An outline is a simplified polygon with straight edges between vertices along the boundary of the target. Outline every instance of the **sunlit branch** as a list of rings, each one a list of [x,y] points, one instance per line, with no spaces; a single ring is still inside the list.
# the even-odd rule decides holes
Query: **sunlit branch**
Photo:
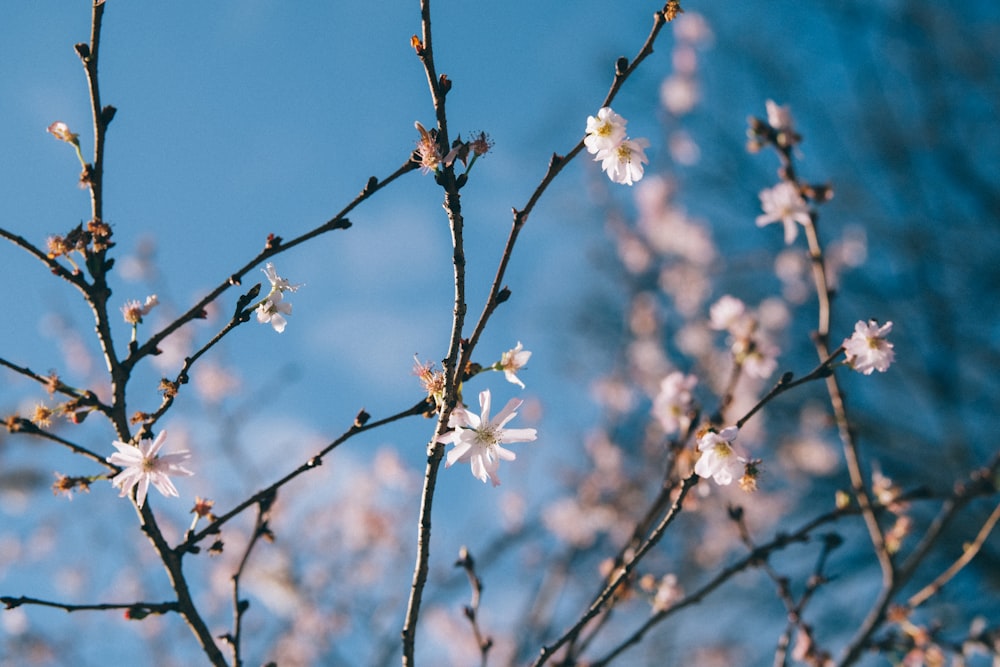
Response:
[[[77,44],[76,49],[85,70],[89,91],[93,124],[94,144],[93,161],[88,170],[87,180],[91,194],[92,216],[94,220],[102,220],[103,199],[102,195],[104,144],[107,122],[101,106],[98,71],[98,59],[100,46],[102,22],[105,6],[103,2],[94,2],[92,8],[91,31],[89,45]]]
[[[957,560],[930,583],[907,600],[907,606],[911,609],[915,608],[934,595],[961,570],[972,561],[979,552],[995,526],[1000,519],[1000,504],[998,504],[984,523],[976,537],[968,544],[963,546],[963,553]]]
[[[684,499],[689,491],[697,484],[699,478],[693,474],[683,480],[672,505],[669,510],[647,539],[636,551],[634,556],[620,567],[611,575],[609,583],[591,604],[588,609],[575,624],[554,642],[543,647],[539,657],[531,666],[539,667],[549,661],[560,647],[577,637],[590,620],[597,616],[616,592],[627,580],[635,567],[652,547],[658,543],[669,526],[680,513]]]
[[[907,584],[933,546],[960,509],[975,497],[985,494],[992,494],[998,491],[992,479],[1000,467],[1000,453],[997,453],[985,468],[975,471],[970,477],[970,484],[960,486],[946,499],[937,515],[920,540],[899,569],[891,585],[883,587],[871,610],[859,627],[836,663],[837,667],[845,667],[855,663],[860,657],[871,637],[884,621],[891,602],[898,591]]]

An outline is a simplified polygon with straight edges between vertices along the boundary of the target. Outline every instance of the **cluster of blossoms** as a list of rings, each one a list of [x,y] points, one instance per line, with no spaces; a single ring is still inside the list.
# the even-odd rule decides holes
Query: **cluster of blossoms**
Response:
[[[630,185],[642,179],[644,171],[643,165],[649,162],[643,150],[649,146],[649,141],[643,138],[631,139],[626,136],[626,128],[627,120],[613,111],[610,107],[601,108],[596,117],[588,116],[584,143],[587,151],[595,156],[594,161],[600,161],[602,168],[613,182]]]
[[[107,458],[108,462],[123,468],[112,480],[113,486],[120,488],[122,498],[137,487],[136,501],[140,509],[144,505],[150,483],[165,496],[179,496],[177,490],[170,479],[170,475],[180,475],[189,476],[193,473],[181,465],[191,457],[188,451],[182,451],[163,455],[159,454],[168,433],[164,429],[154,440],[142,440],[137,446],[117,441],[111,443],[118,451]]]
[[[789,181],[783,181],[759,193],[763,213],[756,218],[756,224],[760,227],[776,222],[782,222],[784,229],[784,238],[786,245],[790,245],[797,237],[799,224],[806,226],[811,224],[811,211],[798,183]],[[748,147],[753,153],[767,144],[773,144],[781,150],[789,150],[802,139],[794,130],[794,123],[789,107],[776,104],[773,100],[766,100],[767,121],[751,117],[748,133],[751,137]]]
[[[694,402],[692,392],[698,381],[697,377],[692,375],[685,375],[679,371],[675,371],[666,376],[661,382],[660,391],[654,399],[652,411],[666,434],[671,435],[688,427]]]
[[[747,375],[760,379],[767,379],[773,374],[777,366],[776,358],[780,351],[759,328],[757,317],[749,311],[744,303],[739,299],[730,295],[725,295],[710,307],[710,327],[715,330],[726,331],[729,335],[733,357]]]
[[[275,331],[279,333],[283,332],[287,323],[285,315],[290,315],[292,311],[292,305],[284,301],[284,292],[296,292],[302,284],[291,285],[288,280],[277,275],[273,264],[267,263],[265,269],[262,269],[271,284],[271,288],[267,296],[256,308],[257,321],[261,323],[270,323]]]
[[[534,428],[504,428],[517,415],[516,411],[524,401],[512,398],[494,418],[490,417],[492,397],[490,390],[486,389],[479,393],[480,414],[471,413],[464,405],[458,405],[450,414],[448,426],[452,429],[438,438],[438,442],[455,446],[447,453],[446,467],[459,463],[470,462],[472,475],[484,482],[490,480],[495,487],[500,484],[498,469],[501,460],[512,461],[516,458],[515,453],[501,446],[508,443],[534,441],[538,435]],[[500,361],[489,368],[502,371],[508,381],[524,388],[523,382],[515,374],[525,366],[531,355],[519,341],[515,347],[502,354]],[[417,360],[415,371],[428,393],[440,408],[443,402],[444,384],[444,373],[433,370],[433,364],[422,364]]]

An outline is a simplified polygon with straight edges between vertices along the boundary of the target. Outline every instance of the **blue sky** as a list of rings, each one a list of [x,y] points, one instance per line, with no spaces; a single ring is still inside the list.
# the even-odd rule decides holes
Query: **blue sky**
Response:
[[[422,67],[409,42],[420,26],[418,1],[293,3],[256,0],[181,5],[107,0],[101,55],[102,101],[118,108],[107,142],[105,219],[114,227],[119,274],[112,281],[112,304],[157,292],[165,304],[145,331],[185,308],[260,250],[269,232],[291,239],[325,221],[354,197],[371,175],[386,177],[406,160],[417,138],[413,121],[432,125],[433,112]],[[176,428],[192,444],[223,441],[230,426],[261,478],[234,481],[225,468],[180,482],[183,500],[164,510],[183,524],[190,496],[251,490],[296,456],[340,433],[362,406],[377,417],[412,404],[419,388],[410,373],[413,354],[432,361],[445,355],[452,308],[450,241],[439,190],[428,176],[412,173],[351,213],[353,225],[275,258],[279,273],[304,287],[293,296],[295,310],[285,334],[252,323],[237,330],[212,355],[240,376],[245,391],[222,406],[233,421],[222,426],[190,396],[178,399]],[[854,84],[862,61],[848,19],[819,3],[769,2],[769,12],[714,0],[685,6],[705,14],[716,35],[714,48],[703,53],[704,112],[690,121],[710,164],[692,170],[694,187],[682,196],[691,211],[710,217],[722,244],[770,253],[780,250],[778,237],[745,235],[757,213],[757,191],[774,179],[771,160],[742,158],[745,116],[762,113],[765,98],[809,106],[811,113],[799,116],[806,173],[845,182],[831,211],[869,227],[873,253],[881,253],[871,285],[848,284],[860,295],[858,318],[892,304],[907,288],[891,281],[901,273],[894,251],[913,230],[891,178],[877,179],[870,152],[884,128],[868,121]],[[451,132],[488,131],[495,149],[475,166],[463,195],[468,251],[469,314],[477,318],[511,222],[510,208],[522,206],[544,173],[549,155],[575,146],[609,86],[615,57],[634,54],[648,32],[656,2],[478,2],[434,1],[436,66],[455,83],[447,103]],[[493,317],[476,359],[489,364],[519,340],[534,352],[521,394],[497,373],[469,389],[492,388],[497,404],[519,394],[536,407],[539,441],[519,448],[519,460],[503,470],[504,488],[546,496],[549,470],[580,463],[580,437],[601,418],[590,401],[589,382],[611,365],[609,350],[579,332],[582,314],[618,288],[598,266],[605,244],[597,166],[579,158],[557,180],[526,226],[507,276],[514,297]],[[51,122],[62,119],[81,135],[85,156],[91,148],[85,79],[72,45],[88,39],[89,3],[36,0],[7,6],[0,32],[8,54],[0,65],[0,176],[5,200],[0,225],[37,243],[89,219],[89,193],[76,187],[79,168],[71,149],[44,132]],[[86,347],[93,321],[75,292],[10,244],[0,245],[0,276],[16,302],[0,324],[0,356],[42,372],[55,368],[73,378],[59,345],[65,326],[78,330]],[[650,171],[673,170],[662,143],[659,83],[671,70],[671,30],[613,104],[630,122],[631,135],[651,137]],[[442,475],[439,509],[471,497],[474,511],[450,524],[442,513],[437,552],[450,554],[472,534],[499,531],[496,493],[457,468]],[[370,447],[391,442],[418,474],[432,423],[415,420],[337,452],[351,463],[367,458]],[[171,368],[149,368],[135,377],[132,410],[156,407],[156,381]],[[132,281],[123,274],[127,258],[152,241],[158,275]],[[0,382],[0,406],[5,412],[39,398],[9,373]],[[902,107],[917,93],[899,69],[872,85]],[[0,450],[14,466],[37,461],[36,452],[7,439]],[[109,449],[109,430],[88,422],[84,442],[97,450]],[[0,511],[8,526],[26,525],[25,507],[7,500]],[[103,508],[112,492],[105,487],[74,504]],[[933,191],[937,210],[948,210],[965,195]],[[191,326],[196,340],[206,341],[221,321]],[[632,192],[623,186],[610,194],[627,212]],[[238,293],[233,289],[220,300],[220,313],[230,313]],[[969,4],[993,21],[996,9],[985,2]],[[996,140],[994,116],[978,150]],[[65,511],[41,489],[47,513]],[[121,350],[129,334],[123,322],[114,332]],[[55,452],[51,465],[67,467],[67,456]],[[918,39],[901,31],[897,47]],[[0,569],[0,593],[11,584]],[[914,168],[927,184],[932,172]]]

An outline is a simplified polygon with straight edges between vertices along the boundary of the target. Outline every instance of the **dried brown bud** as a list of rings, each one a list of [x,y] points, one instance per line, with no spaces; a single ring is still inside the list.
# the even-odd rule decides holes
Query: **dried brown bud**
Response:
[[[206,518],[210,521],[214,521],[214,517],[211,511],[214,505],[214,501],[196,496],[195,503],[190,512],[201,518]]]
[[[151,417],[148,413],[137,411],[130,418],[130,424],[136,424],[141,423],[146,421]]]

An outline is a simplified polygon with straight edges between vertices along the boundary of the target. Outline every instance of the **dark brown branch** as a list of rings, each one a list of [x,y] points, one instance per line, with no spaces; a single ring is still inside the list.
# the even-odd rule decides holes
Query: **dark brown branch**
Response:
[[[700,479],[694,473],[683,480],[672,506],[645,542],[636,551],[635,555],[618,569],[602,592],[596,597],[587,610],[576,623],[554,642],[543,647],[537,660],[531,666],[539,667],[550,660],[556,651],[566,643],[575,639],[587,624],[602,611],[607,603],[627,580],[635,567],[648,552],[660,541],[666,530],[681,511],[684,498]]]
[[[425,399],[410,408],[380,420],[363,424],[356,422],[346,432],[326,446],[317,454],[294,470],[225,513],[218,516],[202,530],[196,533],[188,532],[184,540],[173,549],[179,554],[197,551],[196,545],[207,537],[218,533],[223,525],[249,508],[274,495],[283,486],[300,475],[321,465],[323,457],[354,436],[406,417],[424,414],[429,408]]]
[[[537,203],[555,178],[569,162],[576,157],[585,146],[582,138],[565,156],[553,153],[544,176],[525,204],[521,209],[514,208],[512,225],[488,297],[478,321],[463,351],[460,367],[467,365],[488,321],[499,305],[509,297],[509,290],[503,285],[510,258],[520,232]],[[653,51],[653,45],[663,26],[681,10],[675,0],[671,0],[664,5],[663,9],[655,13],[651,30],[644,43],[629,65],[624,68],[616,67],[614,80],[600,107],[609,106],[624,84],[636,69]]]
[[[261,498],[258,502],[258,509],[253,534],[247,544],[236,571],[232,576],[233,598],[233,633],[224,637],[231,645],[233,653],[233,667],[242,667],[241,648],[242,618],[249,606],[249,601],[240,598],[240,580],[253,549],[262,537],[270,540],[272,536],[268,524],[270,509],[275,499],[275,494]]]
[[[113,471],[120,469],[116,466],[107,462],[106,458],[95,453],[88,449],[41,428],[25,418],[16,417],[8,421],[8,430],[12,433],[21,433],[38,436],[52,441],[65,447],[74,453],[90,459]]]
[[[463,546],[460,550],[459,557],[454,566],[463,568],[469,580],[471,592],[471,599],[469,605],[464,608],[465,616],[469,620],[474,637],[481,656],[481,667],[486,667],[488,660],[488,654],[493,645],[492,638],[484,636],[478,622],[478,614],[483,586],[482,582],[475,569],[475,561],[467,548]]]
[[[156,411],[143,419],[143,426],[142,433],[147,433],[172,405],[181,385],[186,384],[189,380],[189,372],[195,362],[217,344],[229,333],[241,324],[249,320],[250,314],[243,306],[255,297],[259,291],[259,285],[239,300],[241,305],[237,310],[233,317],[217,334],[198,350],[190,356],[186,357],[181,368],[173,382],[164,381],[161,387],[164,391],[162,403]]]
[[[10,241],[15,245],[20,247],[44,263],[50,270],[54,274],[73,284],[83,291],[85,291],[86,283],[81,272],[75,273],[66,268],[61,264],[23,237],[0,227],[0,236]]]
[[[373,177],[368,180],[363,190],[347,205],[333,217],[321,225],[293,239],[276,243],[268,243],[264,249],[196,303],[186,312],[152,336],[142,345],[133,351],[123,362],[123,367],[129,371],[141,358],[155,353],[159,345],[165,338],[190,321],[202,318],[207,306],[232,286],[240,284],[243,276],[266,260],[316,237],[334,230],[347,229],[352,224],[345,216],[364,201],[403,175],[419,167],[408,158],[405,163],[389,176],[382,180]]]
[[[0,597],[0,602],[9,610],[25,605],[41,606],[60,609],[69,613],[80,611],[92,611],[125,610],[127,619],[138,620],[150,614],[162,614],[179,611],[177,602],[153,603],[143,602],[127,603],[69,604],[23,596],[17,597],[6,597]]]
[[[96,394],[89,390],[79,390],[63,383],[57,377],[40,375],[28,368],[17,365],[0,357],[0,365],[31,379],[46,387],[50,393],[57,392],[73,399],[79,407],[91,406],[105,414],[110,414],[110,407],[99,400]]]

